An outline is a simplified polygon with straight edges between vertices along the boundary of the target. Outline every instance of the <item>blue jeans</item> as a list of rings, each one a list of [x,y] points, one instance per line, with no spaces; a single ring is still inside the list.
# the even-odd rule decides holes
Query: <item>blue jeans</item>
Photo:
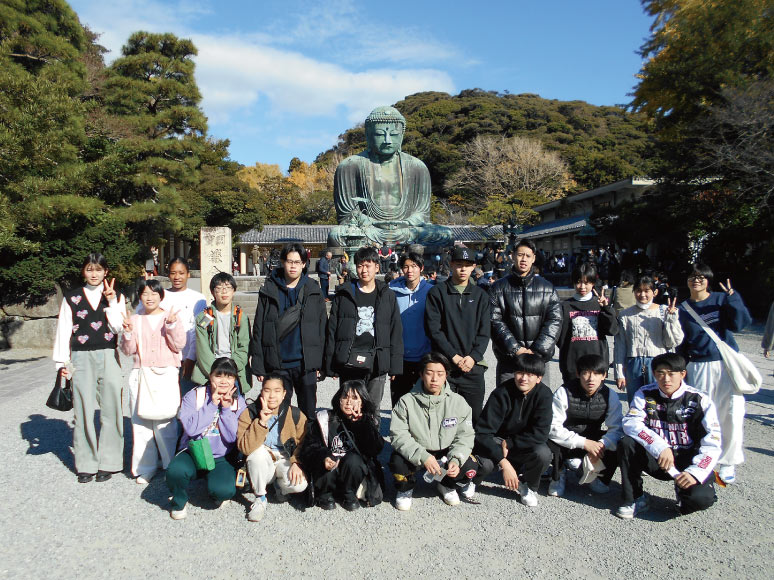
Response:
[[[641,357],[632,357],[626,358],[624,365],[624,373],[626,382],[627,400],[630,405],[635,394],[642,386],[655,382],[655,379],[652,373],[651,364],[653,357],[645,356]]]

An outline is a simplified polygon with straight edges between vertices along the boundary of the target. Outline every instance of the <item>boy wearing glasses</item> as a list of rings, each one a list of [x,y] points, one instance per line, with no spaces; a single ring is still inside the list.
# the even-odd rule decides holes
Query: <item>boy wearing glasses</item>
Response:
[[[624,436],[618,446],[622,488],[622,504],[614,514],[620,518],[629,519],[649,509],[649,500],[643,489],[642,473],[646,472],[653,477],[665,481],[674,480],[678,507],[682,515],[709,508],[716,500],[713,482],[713,469],[721,452],[721,434],[716,409],[709,397],[685,383],[686,363],[682,355],[666,353],[653,358],[652,369],[656,382],[645,386],[638,390],[623,421]]]
[[[232,359],[238,368],[237,381],[242,394],[247,393],[251,387],[246,370],[248,360],[249,334],[249,320],[243,313],[241,307],[232,303],[237,287],[236,281],[231,274],[220,272],[213,276],[210,282],[210,291],[214,299],[210,305],[196,316],[196,348],[197,360],[192,375],[192,381],[198,385],[203,385],[207,383],[212,365],[216,359],[224,357]]]
[[[289,404],[295,388],[298,406],[306,417],[313,417],[316,410],[316,397],[317,383],[322,365],[326,319],[324,297],[319,284],[306,274],[307,251],[299,242],[285,244],[280,254],[281,266],[271,271],[259,293],[250,345],[250,363],[252,372],[260,382],[269,374],[281,376],[285,382],[286,403]]]

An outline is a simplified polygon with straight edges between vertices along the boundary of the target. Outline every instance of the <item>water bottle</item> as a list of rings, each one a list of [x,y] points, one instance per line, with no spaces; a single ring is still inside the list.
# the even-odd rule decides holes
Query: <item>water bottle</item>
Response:
[[[429,471],[425,471],[423,478],[425,482],[429,483],[441,481],[446,475],[447,471],[444,467],[448,461],[448,458],[445,456],[438,460],[439,465],[441,466],[441,474],[437,475],[432,475]]]

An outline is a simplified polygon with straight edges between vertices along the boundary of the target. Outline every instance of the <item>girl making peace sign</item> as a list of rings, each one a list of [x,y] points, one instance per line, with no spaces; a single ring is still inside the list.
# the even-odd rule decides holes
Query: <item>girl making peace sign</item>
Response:
[[[144,314],[136,314],[124,319],[121,346],[123,353],[134,356],[134,367],[129,377],[131,419],[134,443],[132,454],[132,472],[138,484],[147,484],[154,476],[159,466],[159,456],[162,469],[166,469],[174,455],[178,436],[177,408],[180,403],[178,376],[181,363],[181,352],[186,343],[186,332],[174,309],[167,312],[160,305],[164,297],[164,289],[156,279],[141,280],[138,287],[138,293],[144,309]],[[165,414],[159,413],[159,409],[138,405],[139,398],[149,396],[148,390],[140,393],[140,380],[155,383],[175,398],[176,404]]]
[[[60,308],[53,357],[58,369],[73,380],[74,428],[73,441],[76,471],[79,483],[88,483],[96,477],[97,481],[107,481],[113,473],[120,472],[123,467],[122,375],[117,352],[117,337],[122,325],[122,314],[126,311],[125,298],[114,291],[115,279],[105,280],[109,270],[105,257],[98,253],[91,253],[84,259],[81,272],[86,284],[65,294]],[[100,410],[100,428],[98,434],[94,419],[98,406]]]
[[[707,333],[691,314],[688,307],[696,313],[721,339],[735,350],[739,350],[733,334],[742,330],[751,323],[751,317],[739,294],[732,288],[730,280],[719,284],[721,292],[710,291],[714,274],[707,264],[698,263],[693,265],[687,280],[690,298],[679,305],[679,318],[686,337],[679,349],[687,361],[687,383],[708,395],[716,406],[721,429],[722,452],[717,464],[718,477],[728,485],[736,480],[735,466],[744,460],[742,441],[745,410],[745,397],[737,393],[729,376],[719,351]]]

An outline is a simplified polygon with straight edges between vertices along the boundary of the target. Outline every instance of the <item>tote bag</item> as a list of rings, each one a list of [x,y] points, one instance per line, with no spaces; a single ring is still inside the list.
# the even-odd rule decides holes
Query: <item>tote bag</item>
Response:
[[[170,419],[176,416],[181,402],[178,380],[178,369],[174,367],[144,367],[141,353],[142,349],[141,337],[142,333],[142,316],[137,316],[139,322],[137,332],[137,349],[139,365],[137,405],[136,412],[139,417],[148,420],[161,420]]]
[[[692,308],[688,303],[683,303],[686,310],[702,327],[714,342],[720,353],[729,376],[738,394],[745,395],[757,394],[762,384],[762,375],[750,360],[744,355],[736,351],[721,339]]]

